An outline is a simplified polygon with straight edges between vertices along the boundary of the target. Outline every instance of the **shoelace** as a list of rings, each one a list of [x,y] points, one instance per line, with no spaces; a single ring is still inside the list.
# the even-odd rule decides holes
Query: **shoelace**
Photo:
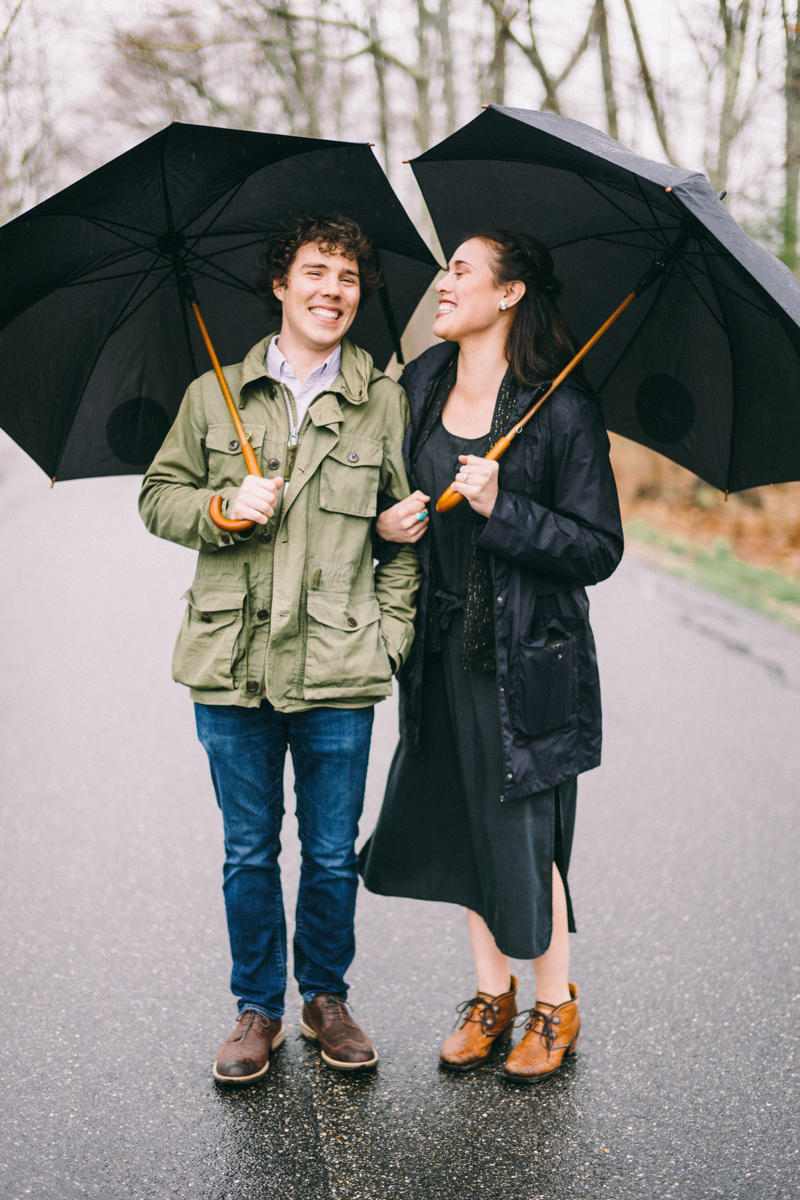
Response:
[[[556,1014],[555,1010],[549,1013],[537,1007],[519,1012],[515,1025],[519,1024],[521,1018],[528,1017],[525,1028],[525,1032],[539,1033],[542,1044],[550,1054],[558,1034],[558,1027],[561,1023],[561,1017]]]
[[[478,995],[460,1004],[456,1008],[457,1017],[454,1027],[459,1024],[459,1019],[463,1017],[463,1023],[470,1022],[480,1023],[484,1036],[494,1036],[494,1031],[500,1012],[500,1006],[496,1003]]]
[[[236,1037],[230,1040],[243,1042],[248,1034],[252,1029],[256,1019],[259,1018],[261,1025],[265,1030],[268,1026],[268,1020],[261,1014],[252,1010],[247,1010],[240,1018],[239,1024],[242,1025],[247,1017],[248,1018],[246,1026]]]
[[[332,1020],[340,1020],[345,1024],[357,1029],[357,1027],[348,1010],[347,1003],[339,997],[328,995],[323,995],[316,997],[321,1009],[326,1019]]]

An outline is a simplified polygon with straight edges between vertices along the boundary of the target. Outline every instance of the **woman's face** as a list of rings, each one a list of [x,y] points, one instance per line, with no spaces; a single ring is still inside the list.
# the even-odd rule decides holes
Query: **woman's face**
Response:
[[[522,283],[496,284],[493,273],[494,256],[489,246],[479,238],[472,238],[461,244],[452,257],[447,273],[436,285],[440,306],[432,329],[435,335],[447,341],[460,341],[465,337],[480,333],[499,323],[507,325],[511,319],[513,306],[525,291]],[[503,302],[507,305],[505,311],[499,307]]]

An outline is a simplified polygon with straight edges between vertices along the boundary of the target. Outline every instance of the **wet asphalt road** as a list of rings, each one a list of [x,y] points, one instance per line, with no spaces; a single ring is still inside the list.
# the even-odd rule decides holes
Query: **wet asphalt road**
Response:
[[[221,825],[187,696],[168,675],[172,645],[194,555],[149,537],[137,519],[135,478],[66,483],[49,492],[44,476],[4,439],[0,444],[2,868],[0,1198],[6,1200],[100,1197],[104,1200],[357,1200],[592,1200],[796,1198],[800,1193],[797,1014],[800,1010],[798,752],[800,720],[800,637],[631,561],[591,595],[604,687],[606,737],[604,766],[581,780],[572,883],[578,922],[571,977],[579,984],[584,1025],[578,1054],[555,1081],[531,1090],[501,1084],[495,1063],[462,1078],[437,1071],[436,1051],[473,984],[465,921],[456,908],[360,895],[351,1000],[382,1054],[373,1076],[347,1079],[325,1069],[298,1033],[299,997],[289,994],[286,1041],[262,1086],[234,1093],[215,1088],[209,1066],[234,1017],[221,892]],[[364,833],[373,825],[395,739],[395,706],[378,707]],[[296,887],[299,849],[287,816],[283,861],[289,903]],[[534,998],[530,968],[520,963],[522,1006]]]

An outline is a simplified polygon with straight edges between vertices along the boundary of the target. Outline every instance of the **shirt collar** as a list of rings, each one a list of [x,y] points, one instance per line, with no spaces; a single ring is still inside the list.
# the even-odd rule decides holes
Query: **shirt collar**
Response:
[[[269,344],[266,357],[266,368],[269,375],[277,380],[289,377],[296,377],[293,369],[278,346],[278,336],[272,338]],[[306,383],[312,378],[325,379],[333,379],[338,373],[341,365],[342,349],[340,342],[330,354],[309,376]]]

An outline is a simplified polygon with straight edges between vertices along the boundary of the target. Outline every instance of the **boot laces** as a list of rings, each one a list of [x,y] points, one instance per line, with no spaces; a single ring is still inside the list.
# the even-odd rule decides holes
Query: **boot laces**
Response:
[[[558,1027],[561,1023],[561,1018],[554,1010],[549,1012],[537,1007],[532,1008],[519,1013],[519,1018],[528,1017],[525,1027],[525,1032],[538,1033],[542,1043],[549,1054],[553,1047],[558,1036]]]
[[[482,996],[478,995],[460,1004],[456,1007],[457,1016],[454,1027],[459,1024],[459,1019],[463,1017],[462,1025],[468,1022],[480,1023],[484,1036],[493,1036],[500,1012],[500,1007],[496,1002],[489,1000]]]

